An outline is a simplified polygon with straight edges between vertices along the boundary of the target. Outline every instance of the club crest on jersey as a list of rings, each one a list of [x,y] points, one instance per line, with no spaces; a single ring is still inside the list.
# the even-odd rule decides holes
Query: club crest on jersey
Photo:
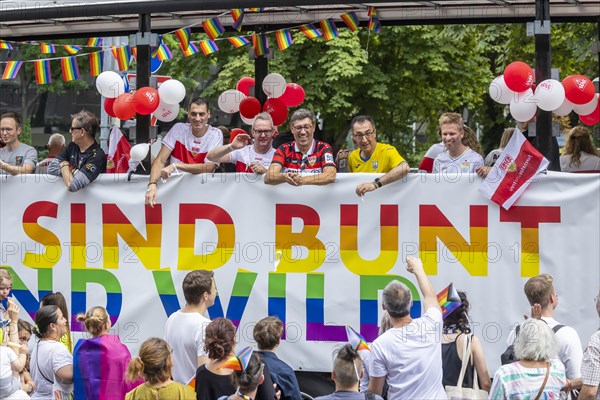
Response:
[[[310,166],[314,166],[315,162],[316,164],[317,157],[314,155],[310,155],[312,156],[308,156],[308,163]]]
[[[372,161],[372,168],[373,170],[377,170],[378,168],[378,162],[379,161],[376,160]]]

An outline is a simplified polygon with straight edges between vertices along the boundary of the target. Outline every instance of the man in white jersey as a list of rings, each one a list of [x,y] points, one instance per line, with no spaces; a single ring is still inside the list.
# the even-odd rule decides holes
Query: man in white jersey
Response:
[[[212,271],[196,270],[187,274],[182,284],[186,305],[176,312],[169,316],[165,328],[165,339],[173,351],[173,367],[172,374],[174,380],[186,385],[195,375],[197,368],[210,360],[204,349],[205,328],[211,321],[206,316],[207,309],[214,304],[217,292]]]
[[[162,147],[153,163],[145,199],[145,204],[153,207],[156,202],[157,192],[157,183],[159,178],[168,179],[174,172],[179,171],[195,174],[206,173],[213,173],[218,164],[206,161],[208,151],[223,144],[223,136],[221,130],[207,124],[211,115],[206,100],[198,97],[191,100],[188,110],[188,123],[176,123],[162,140]]]
[[[462,139],[464,135],[464,122],[461,116],[456,113],[444,113],[439,120],[441,138],[446,150],[441,153],[435,158],[433,166],[433,173],[471,173],[476,172],[477,167],[485,165],[482,156],[462,143]]]
[[[215,148],[209,151],[205,159],[221,163],[233,163],[236,167],[236,172],[247,172],[262,175],[266,173],[271,163],[275,150],[272,146],[273,140],[276,134],[270,114],[263,112],[258,114],[255,118],[251,132],[254,139],[254,143],[249,135],[245,134],[240,134],[236,135],[232,143]]]

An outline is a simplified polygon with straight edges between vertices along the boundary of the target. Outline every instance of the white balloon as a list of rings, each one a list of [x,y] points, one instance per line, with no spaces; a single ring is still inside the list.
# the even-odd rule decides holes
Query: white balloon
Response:
[[[255,118],[246,118],[240,114],[240,117],[245,124],[252,126],[255,120]]]
[[[169,79],[161,84],[158,89],[158,91],[161,101],[162,102],[173,105],[178,104],[185,98],[186,92],[185,86],[179,81],[174,79]]]
[[[573,111],[573,108],[574,104],[572,103],[565,97],[564,101],[560,107],[553,111],[554,114],[558,116],[565,116],[569,114]]]
[[[532,89],[527,89],[526,91],[517,93],[514,99],[510,103],[510,112],[512,116],[516,121],[523,122],[527,122],[533,118],[537,110],[537,103],[533,95]]]
[[[491,83],[489,87],[489,93],[491,98],[495,101],[501,104],[509,104],[511,100],[514,96],[515,92],[508,88],[505,83],[503,75],[502,75],[495,78]]]
[[[241,91],[234,89],[230,89],[225,91],[219,96],[218,101],[218,105],[220,109],[224,112],[229,113],[234,113],[239,111],[239,107],[240,103],[246,96]]]
[[[537,106],[544,111],[554,111],[560,107],[565,99],[565,92],[564,87],[559,81],[552,79],[547,79],[537,85],[535,93],[535,98],[537,101]]]
[[[139,143],[141,144],[137,144],[131,148],[130,153],[130,160],[137,161],[135,162],[140,162],[146,158],[150,149],[150,145],[147,143]]]
[[[277,73],[272,73],[267,75],[263,81],[262,87],[265,94],[271,97],[276,98],[281,96],[284,92],[286,88],[286,83],[285,78],[281,75]]]
[[[163,102],[161,97],[161,101],[157,109],[152,114],[160,121],[164,122],[168,122],[172,121],[176,119],[179,113],[179,104],[168,104]]]
[[[581,105],[574,104],[573,107],[573,111],[580,115],[588,115],[592,113],[595,109],[597,105],[599,100],[598,98],[599,94],[596,94],[593,99],[589,102],[585,104]]]
[[[124,82],[120,75],[115,72],[111,71],[105,71],[100,73],[96,79],[96,87],[99,93],[103,96],[107,98],[115,98],[124,93],[125,93],[125,87]]]

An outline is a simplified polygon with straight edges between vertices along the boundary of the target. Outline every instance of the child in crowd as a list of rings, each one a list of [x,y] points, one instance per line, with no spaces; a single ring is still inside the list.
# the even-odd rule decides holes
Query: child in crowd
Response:
[[[30,397],[21,388],[19,381],[19,374],[23,369],[25,367],[28,349],[26,346],[18,345],[11,343],[5,343],[0,346],[0,393],[3,399],[17,400],[18,399],[27,399]]]
[[[253,351],[246,366],[242,365],[240,371],[236,370],[233,376],[233,382],[237,389],[235,393],[229,396],[222,396],[217,400],[247,400],[256,398],[257,394],[258,386],[264,381],[264,377],[263,373],[264,365],[261,361],[261,357],[255,352]]]
[[[30,356],[31,355],[27,354],[27,358],[25,366],[20,374],[20,379],[21,389],[29,395],[33,394],[35,388],[35,384],[30,374]],[[22,346],[28,347],[29,341],[33,333],[33,326],[28,322],[19,318],[18,323],[18,331],[19,341]]]

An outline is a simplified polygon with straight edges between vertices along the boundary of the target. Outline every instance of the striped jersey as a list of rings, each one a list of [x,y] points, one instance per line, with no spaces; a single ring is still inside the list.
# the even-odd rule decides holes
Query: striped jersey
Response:
[[[277,149],[271,163],[276,163],[282,165],[282,173],[287,172],[297,172],[303,174],[320,174],[326,166],[336,167],[332,150],[329,144],[321,141],[313,140],[313,144],[305,155],[298,148],[295,141],[283,144]]]

